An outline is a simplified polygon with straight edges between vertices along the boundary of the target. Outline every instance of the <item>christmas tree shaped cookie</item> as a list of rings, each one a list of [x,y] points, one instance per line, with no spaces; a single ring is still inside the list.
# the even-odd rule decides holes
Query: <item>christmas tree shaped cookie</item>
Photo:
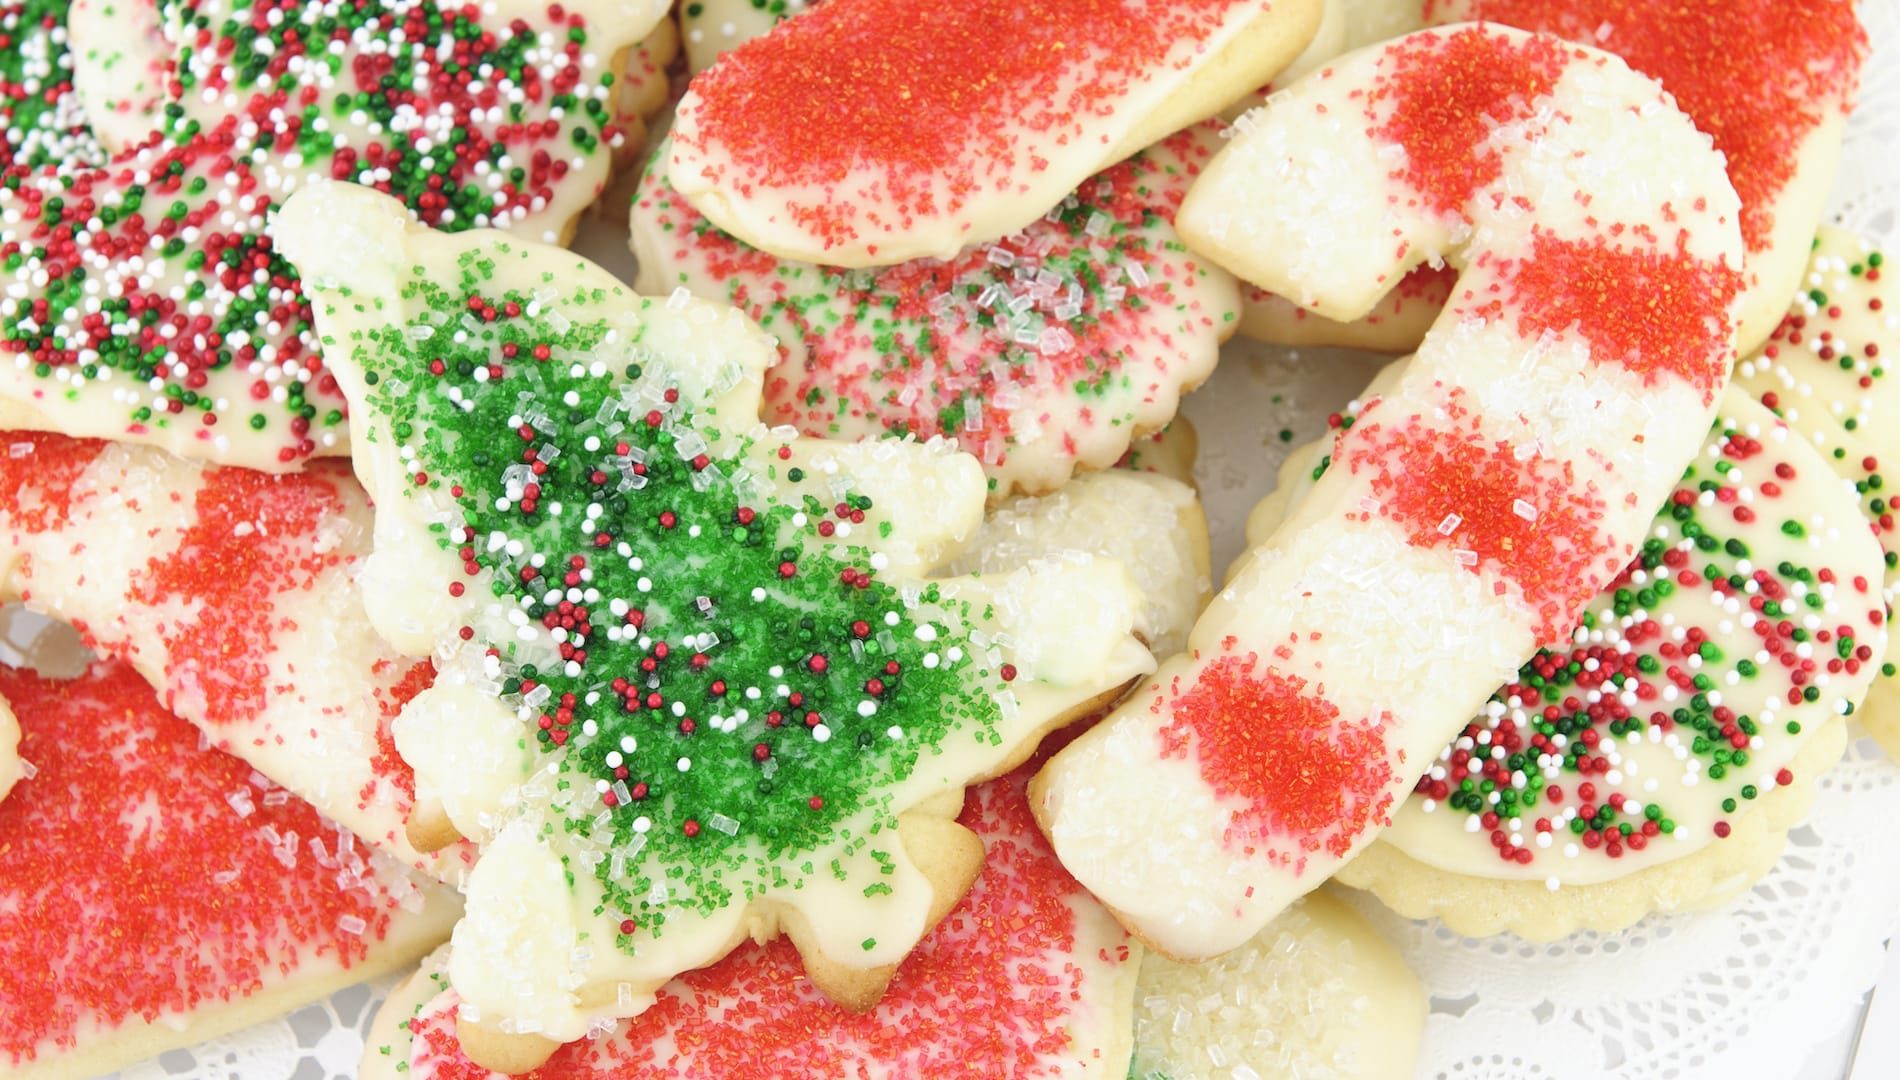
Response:
[[[488,1067],[521,1070],[605,1020],[642,1013],[669,978],[720,959],[744,938],[788,933],[820,989],[851,1006],[875,1002],[893,967],[974,880],[982,845],[953,821],[962,788],[1020,763],[1041,734],[1111,697],[1153,663],[1132,632],[1140,595],[1120,564],[1079,554],[1047,557],[1005,574],[932,579],[980,523],[985,485],[978,462],[939,443],[830,444],[758,421],[762,375],[775,354],[770,339],[737,312],[686,297],[642,298],[579,256],[489,231],[447,236],[413,226],[399,203],[361,188],[322,184],[298,194],[277,217],[273,235],[312,291],[325,355],[353,409],[356,467],[376,503],[376,549],[363,578],[372,622],[400,649],[435,656],[440,676],[396,721],[396,743],[441,814],[415,830],[482,841],[450,967],[463,1049]]]

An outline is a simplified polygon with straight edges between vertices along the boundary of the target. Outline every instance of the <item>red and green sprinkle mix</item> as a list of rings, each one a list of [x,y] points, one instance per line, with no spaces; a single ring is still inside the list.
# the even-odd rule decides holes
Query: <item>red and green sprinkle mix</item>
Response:
[[[455,284],[408,283],[404,301],[424,309],[420,318],[371,332],[352,344],[368,385],[367,404],[394,438],[417,492],[447,493],[455,520],[438,523],[439,542],[464,564],[449,592],[486,591],[498,606],[461,636],[488,653],[495,690],[523,718],[522,734],[557,762],[557,811],[570,873],[592,873],[620,922],[621,939],[658,929],[673,908],[708,912],[816,874],[847,875],[840,864],[813,866],[810,853],[844,840],[843,855],[863,854],[893,874],[890,789],[949,739],[997,742],[1014,672],[969,624],[987,618],[926,582],[889,581],[870,533],[879,530],[871,498],[795,464],[785,434],[725,435],[668,376],[665,358],[588,313],[636,299],[597,289],[563,290],[554,274],[533,296],[490,289],[497,258],[513,257],[507,246],[463,255]],[[868,896],[892,887],[875,879],[862,884]]]
[[[1638,556],[1586,610],[1570,644],[1543,648],[1495,695],[1414,789],[1425,810],[1459,814],[1505,861],[1529,866],[1554,846],[1567,856],[1620,858],[1678,832],[1670,800],[1693,797],[1719,804],[1713,836],[1728,837],[1733,816],[1767,791],[1795,781],[1785,766],[1767,774],[1753,761],[1770,745],[1795,740],[1854,709],[1846,693],[1829,683],[1865,684],[1855,677],[1880,662],[1866,643],[1882,619],[1878,582],[1795,561],[1757,564],[1755,546],[1774,532],[1801,540],[1812,519],[1786,498],[1802,484],[1832,484],[1832,476],[1806,475],[1784,455],[1731,419],[1722,421],[1657,516]],[[1627,775],[1623,743],[1661,743],[1686,769],[1676,795],[1637,798],[1639,776]]]
[[[767,378],[766,418],[817,436],[856,439],[884,436],[953,437],[1006,487],[1022,473],[1064,476],[1078,463],[1100,468],[1112,463],[1139,431],[1166,422],[1179,395],[1209,374],[1217,345],[1237,319],[1231,279],[1189,253],[1170,224],[1183,196],[1218,145],[1212,123],[1185,131],[1093,177],[1027,229],[945,260],[921,259],[883,268],[852,270],[779,259],[722,232],[691,207],[666,181],[662,148],[644,178],[633,211],[656,293],[680,286],[739,307],[781,340],[781,361]]]
[[[397,195],[426,223],[445,229],[514,224],[559,197],[579,164],[621,140],[607,106],[611,82],[582,17],[553,6],[544,25],[484,22],[479,7],[396,0],[354,4],[164,0],[160,12],[177,54],[157,135],[107,161],[84,151],[52,156],[53,136],[8,135],[15,154],[0,176],[0,257],[10,290],[0,309],[0,350],[13,355],[5,395],[60,415],[79,415],[91,432],[160,439],[174,450],[276,468],[347,448],[344,401],[312,346],[309,309],[294,271],[276,256],[264,231],[269,215],[291,190],[313,176],[345,179]],[[1,74],[69,90],[69,75]],[[42,128],[68,115],[63,105],[24,119]],[[21,48],[0,57],[22,68],[34,54]],[[100,426],[107,412],[123,416],[123,427]]]
[[[89,129],[82,102],[73,87],[73,65],[66,34],[66,21],[70,0],[8,0],[0,5],[0,170],[20,166],[31,169],[63,164],[69,167],[95,167],[103,163],[108,154]]]

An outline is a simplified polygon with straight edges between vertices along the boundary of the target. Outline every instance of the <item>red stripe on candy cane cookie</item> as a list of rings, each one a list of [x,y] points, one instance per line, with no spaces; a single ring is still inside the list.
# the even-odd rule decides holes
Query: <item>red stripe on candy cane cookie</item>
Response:
[[[1515,318],[1516,331],[1526,339],[1573,330],[1591,344],[1591,361],[1621,365],[1650,385],[1672,376],[1700,388],[1708,402],[1727,375],[1728,355],[1706,348],[1712,334],[1721,334],[1738,287],[1731,270],[1679,250],[1669,253],[1622,250],[1601,239],[1568,240],[1534,228],[1529,257],[1500,263],[1499,271],[1508,293],[1488,297],[1467,312],[1489,319]]]
[[[1502,154],[1487,138],[1498,125],[1527,119],[1569,62],[1564,45],[1549,38],[1532,38],[1514,42],[1476,34],[1455,36],[1447,42],[1406,39],[1391,51],[1391,70],[1364,95],[1368,119],[1379,121],[1376,134],[1404,149],[1404,165],[1393,174],[1418,193],[1433,212],[1465,219],[1465,207],[1481,189],[1497,181],[1503,170]]]
[[[1209,666],[1191,688],[1175,684],[1166,705],[1171,720],[1159,733],[1164,759],[1197,757],[1203,774],[1222,797],[1244,800],[1247,806],[1227,827],[1223,842],[1243,855],[1259,853],[1277,864],[1301,867],[1310,853],[1323,850],[1343,857],[1357,833],[1373,823],[1386,824],[1394,799],[1382,736],[1384,719],[1343,721],[1339,709],[1301,679],[1269,670],[1256,675],[1257,655],[1229,655]]]
[[[1056,757],[1037,779],[1033,806],[1066,866],[1140,937],[1179,958],[1211,956],[1242,943],[1294,899],[1323,881],[1385,825],[1391,804],[1527,654],[1570,629],[1580,608],[1627,563],[1658,504],[1697,449],[1730,361],[1741,246],[1738,203],[1718,156],[1656,84],[1605,53],[1501,28],[1475,26],[1424,32],[1344,59],[1285,90],[1245,119],[1190,192],[1176,222],[1192,248],[1256,284],[1334,318],[1357,318],[1413,267],[1445,258],[1463,270],[1416,358],[1338,438],[1332,467],[1285,524],[1243,558],[1191,633],[1189,651],[1169,660],[1141,695]]]
[[[1453,387],[1448,396],[1454,426],[1449,430],[1420,423],[1416,417],[1394,423],[1382,419],[1388,410],[1369,405],[1349,437],[1341,438],[1335,460],[1353,474],[1363,473],[1378,504],[1377,514],[1401,527],[1413,547],[1447,549],[1468,573],[1494,578],[1493,590],[1501,596],[1508,580],[1526,598],[1536,600],[1540,640],[1565,631],[1576,607],[1594,594],[1593,583],[1602,571],[1593,567],[1610,543],[1600,532],[1604,505],[1593,485],[1579,480],[1571,463],[1521,453],[1507,441],[1489,439],[1465,404],[1465,392]],[[1375,511],[1357,511],[1349,516],[1370,516]]]

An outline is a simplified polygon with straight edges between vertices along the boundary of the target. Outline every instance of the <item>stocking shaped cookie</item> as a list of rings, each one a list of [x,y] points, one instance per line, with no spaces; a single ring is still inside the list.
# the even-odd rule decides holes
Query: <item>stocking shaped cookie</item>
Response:
[[[1900,388],[1888,368],[1900,348],[1900,297],[1882,251],[1846,230],[1827,227],[1816,237],[1806,273],[1786,315],[1762,349],[1737,364],[1735,381],[1815,447],[1838,475],[1850,482],[1886,554],[1886,592],[1890,605],[1900,584],[1900,529],[1897,525],[1889,470],[1900,457]],[[1900,682],[1893,667],[1900,658],[1900,643],[1890,634],[1887,655],[1858,719],[1890,752],[1900,748]]]
[[[151,25],[135,5],[92,12],[103,40],[77,46],[76,64],[138,48],[170,48],[160,130],[104,161],[16,162],[0,192],[0,256],[7,294],[0,306],[0,426],[150,443],[184,456],[275,470],[291,470],[313,455],[347,453],[346,408],[311,339],[310,315],[292,270],[275,252],[263,229],[274,208],[303,182],[328,176],[354,180],[397,195],[422,221],[449,229],[492,225],[557,240],[608,181],[614,152],[622,147],[609,62],[644,36],[665,12],[649,3],[509,4],[491,9],[377,2],[344,6],[330,16],[296,0],[167,0]]]
[[[1419,27],[1477,20],[1550,34],[1615,53],[1637,71],[1658,79],[1700,131],[1711,136],[1741,201],[1746,279],[1738,315],[1738,348],[1755,349],[1772,329],[1803,270],[1810,234],[1821,217],[1839,160],[1844,120],[1854,100],[1869,43],[1851,4],[1820,0],[1734,0],[1728,3],[1653,3],[1648,0],[1346,0],[1349,47],[1371,44]],[[1285,344],[1338,344],[1401,353],[1415,348],[1448,296],[1445,274],[1424,267],[1401,281],[1386,299],[1361,318],[1342,323],[1261,290],[1248,289],[1244,333]]]
[[[1211,374],[1220,343],[1235,330],[1238,301],[1232,276],[1187,251],[1170,223],[1189,185],[1218,146],[1217,125],[1209,123],[1182,132],[1087,180],[1057,206],[1019,232],[944,260],[924,258],[877,270],[846,270],[786,260],[753,248],[713,226],[673,189],[661,167],[648,169],[634,204],[632,238],[643,292],[661,293],[677,287],[739,307],[779,340],[781,358],[765,379],[766,420],[794,425],[807,434],[853,440],[893,435],[950,438],[982,461],[999,498],[1017,489],[1033,493],[1056,489],[1073,471],[1108,468],[1138,438],[1172,419],[1181,396]]]
[[[959,789],[1022,761],[1041,734],[1111,695],[1153,663],[1132,634],[1138,593],[1120,564],[1079,554],[1045,559],[1006,575],[930,579],[980,522],[985,484],[975,460],[933,443],[830,444],[758,422],[759,388],[772,343],[738,312],[687,297],[639,298],[595,266],[557,249],[485,232],[454,236],[413,227],[396,202],[363,189],[325,184],[295,198],[276,220],[274,235],[314,289],[327,356],[362,427],[356,466],[376,502],[376,554],[363,578],[372,622],[400,648],[437,657],[438,681],[399,717],[396,742],[449,831],[484,841],[450,967],[465,1050],[487,1065],[523,1068],[604,1018],[638,1015],[670,977],[721,958],[743,937],[790,933],[816,983],[847,1004],[869,1005],[899,961],[974,879],[982,846],[952,820]]]
[[[1020,230],[1056,205],[1086,177],[1257,90],[1304,48],[1318,26],[1321,5],[1313,0],[1144,0],[1132,3],[1083,0],[1025,6],[991,0],[955,5],[920,5],[899,0],[832,0],[733,50],[695,78],[680,106],[666,168],[672,185],[708,219],[757,248],[791,259],[837,266],[889,265],[922,256],[943,258]]]
[[[1359,316],[1404,272],[1450,249],[1466,253],[1455,296],[1409,368],[1339,441],[1332,468],[1300,511],[1251,553],[1198,621],[1188,646],[1130,701],[1051,761],[1034,788],[1036,809],[1066,866],[1146,940],[1177,957],[1208,957],[1244,942],[1288,903],[1324,880],[1385,826],[1397,799],[1538,642],[1566,632],[1586,601],[1628,563],[1653,511],[1698,448],[1732,358],[1731,306],[1738,283],[1738,204],[1715,153],[1655,84],[1606,54],[1514,31],[1476,26],[1418,33],[1310,75],[1249,116],[1189,193],[1176,224],[1193,245],[1251,280],[1337,316]]]
[[[22,669],[0,668],[0,694],[26,732],[20,753],[32,768],[0,804],[0,1010],[0,1069],[15,1078],[92,1076],[280,1014],[411,962],[446,937],[459,905],[450,889],[419,885],[390,859],[369,852],[349,833],[232,757],[205,746],[197,729],[167,712],[137,673],[117,662],[101,662],[72,680],[51,680]]]
[[[97,653],[125,660],[152,684],[169,710],[199,728],[211,745],[238,757],[384,852],[448,879],[471,864],[473,850],[462,844],[421,855],[404,832],[413,799],[413,777],[396,753],[389,726],[399,707],[433,678],[429,663],[394,651],[369,627],[356,581],[370,547],[370,507],[342,461],[320,462],[295,475],[203,465],[150,448],[15,431],[0,438],[0,571],[0,596],[75,625]]]

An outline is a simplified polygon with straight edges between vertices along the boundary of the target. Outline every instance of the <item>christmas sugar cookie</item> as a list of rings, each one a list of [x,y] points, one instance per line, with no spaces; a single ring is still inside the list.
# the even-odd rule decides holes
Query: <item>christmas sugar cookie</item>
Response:
[[[210,47],[230,52],[253,50],[260,56],[277,56],[275,40],[260,49],[241,34],[220,26],[215,46],[180,29],[204,26],[210,19],[204,6],[156,0],[73,0],[68,20],[75,55],[73,84],[99,140],[115,151],[144,142],[155,130],[176,131],[166,115],[166,104],[176,101],[192,111],[191,89],[198,86],[264,86],[230,71],[207,78],[201,50]],[[608,57],[616,122],[629,133],[660,107],[666,95],[665,67],[678,52],[678,25],[664,16],[664,7],[637,0],[589,9],[588,5],[565,5],[586,19],[605,20],[614,36],[609,49],[599,54]],[[243,97],[229,93],[202,98],[212,120],[233,109]],[[508,20],[521,16],[544,18],[551,13],[542,8],[513,3],[493,12]],[[651,26],[650,34],[630,46],[612,24],[624,21]],[[177,81],[170,74],[182,59],[187,73]],[[298,7],[278,4],[279,18]],[[249,29],[256,32],[265,25],[252,16]],[[307,85],[312,81],[308,72],[298,72],[299,79]],[[425,83],[429,76],[426,66],[417,71]],[[263,20],[270,20],[272,7],[264,8]],[[554,84],[575,82],[570,78],[557,78]],[[632,138],[629,152],[639,144]]]
[[[1613,52],[1638,71],[1657,78],[1725,157],[1730,179],[1742,201],[1747,280],[1738,317],[1738,347],[1745,352],[1758,346],[1775,326],[1806,262],[1808,241],[1822,213],[1840,156],[1842,131],[1869,45],[1851,4],[1832,0],[1744,0],[1738,3],[1659,4],[1637,0],[1350,0],[1351,38],[1363,45],[1422,26],[1477,20],[1551,34]],[[1401,292],[1356,322],[1337,322],[1278,298],[1249,295],[1244,333],[1287,344],[1332,344],[1410,352],[1430,325],[1430,309],[1444,300],[1417,272],[1400,283]]]
[[[1739,204],[1714,151],[1656,84],[1605,53],[1505,28],[1472,26],[1419,33],[1345,59],[1277,94],[1245,122],[1188,193],[1176,225],[1193,246],[1247,279],[1341,319],[1362,315],[1399,276],[1437,251],[1465,250],[1455,295],[1407,370],[1338,442],[1332,467],[1294,517],[1254,549],[1200,618],[1183,652],[1110,716],[1050,761],[1032,789],[1032,803],[1065,866],[1144,940],[1176,958],[1208,957],[1238,946],[1369,843],[1432,759],[1539,642],[1561,634],[1639,550],[1652,513],[1698,450],[1733,358],[1732,307],[1740,276]]]
[[[520,1070],[604,1020],[643,1013],[669,978],[720,959],[742,938],[789,933],[816,985],[839,1001],[868,1007],[900,961],[975,879],[982,845],[952,820],[959,790],[1020,763],[1042,734],[1114,695],[1153,663],[1132,632],[1140,596],[1125,569],[1110,560],[1066,552],[1001,575],[931,578],[979,526],[986,486],[976,461],[937,442],[825,443],[759,422],[759,396],[772,342],[738,312],[688,297],[639,298],[595,266],[557,249],[489,232],[454,236],[411,227],[397,203],[361,188],[324,184],[291,200],[273,231],[315,293],[327,357],[358,416],[357,467],[377,504],[375,554],[363,577],[371,621],[402,650],[437,656],[437,682],[403,710],[396,744],[455,832],[484,842],[449,968],[463,1049],[486,1066]]]
[[[366,498],[342,462],[321,462],[294,476],[201,465],[153,449],[13,431],[0,437],[0,550],[0,594],[78,627],[94,651],[125,659],[153,684],[167,708],[200,728],[211,744],[242,759],[391,855],[447,877],[468,866],[473,850],[458,845],[424,858],[405,838],[413,804],[413,778],[394,747],[389,726],[401,705],[432,680],[430,665],[388,648],[367,623],[356,580],[369,549],[371,513]]]
[[[1813,782],[1842,752],[1845,728],[1886,651],[1881,553],[1845,486],[1816,451],[1738,388],[1730,391],[1703,452],[1664,502],[1637,559],[1591,603],[1567,639],[1538,650],[1443,751],[1379,841],[1340,872],[1341,882],[1368,888],[1409,917],[1436,915],[1464,934],[1511,932],[1543,940],[1583,928],[1616,930],[1650,912],[1718,904],[1746,888],[1774,863],[1790,826],[1807,810]],[[1315,446],[1282,473],[1293,489],[1281,505],[1295,512],[1328,464]],[[1268,514],[1255,513],[1250,536],[1275,527]]]
[[[666,168],[671,185],[712,222],[751,245],[785,258],[834,266],[890,265],[921,257],[949,258],[1027,227],[1091,175],[1138,150],[1215,113],[1265,83],[1303,49],[1318,25],[1321,5],[1313,0],[1086,3],[1025,7],[993,0],[957,5],[921,5],[893,0],[832,0],[733,50],[695,78],[678,112]]]
[[[982,461],[997,494],[1053,491],[1077,469],[1106,469],[1140,436],[1172,418],[1181,394],[1207,378],[1236,322],[1238,300],[1234,278],[1188,252],[1170,223],[1189,185],[1219,144],[1213,124],[1188,129],[1092,178],[1022,231],[945,259],[923,258],[880,269],[842,269],[780,259],[723,233],[680,197],[659,167],[648,169],[633,207],[633,235],[641,291],[658,294],[679,288],[739,307],[779,340],[780,359],[765,379],[765,418],[817,436],[856,440],[885,436],[946,437]]]
[[[1771,409],[1820,452],[1835,472],[1850,482],[1885,552],[1887,600],[1891,604],[1900,578],[1900,532],[1896,526],[1887,471],[1900,457],[1900,393],[1886,366],[1900,350],[1900,291],[1893,288],[1883,253],[1852,233],[1826,226],[1814,242],[1805,278],[1782,322],[1761,349],[1737,364],[1736,383]],[[1888,654],[1857,719],[1891,751],[1900,748],[1900,683],[1893,674],[1900,644],[1890,637]]]
[[[856,1014],[826,999],[805,975],[796,950],[784,941],[747,945],[710,967],[687,973],[662,988],[653,1007],[597,1039],[570,1044],[529,1075],[537,1080],[769,1080],[829,1080],[834,1077],[992,1076],[1121,1080],[1128,1075],[1130,1015],[1140,951],[1111,917],[1065,873],[1036,828],[1024,798],[1026,770],[972,789],[957,820],[984,841],[983,871],[970,891],[902,964],[886,994],[872,1011]],[[469,1062],[456,1042],[456,999],[439,956],[395,991],[378,1016],[362,1069],[363,1080],[470,1080],[491,1075]]]
[[[1295,904],[1244,945],[1220,958],[1202,964],[1182,964],[1150,951],[1143,957],[1136,996],[1133,1080],[1183,1080],[1206,1077],[1334,1077],[1340,1080],[1407,1080],[1414,1075],[1428,1004],[1426,994],[1396,951],[1348,906],[1321,890]]]
[[[24,730],[22,753],[33,769],[0,804],[0,959],[9,975],[0,985],[0,1065],[12,1078],[91,1076],[260,1021],[411,962],[446,937],[458,906],[448,889],[419,885],[394,864],[237,759],[205,747],[198,729],[168,713],[133,669],[104,661],[74,680],[54,681],[20,669],[0,668],[0,691]]]
[[[0,251],[8,292],[0,307],[0,417],[7,425],[148,443],[187,456],[280,471],[348,448],[344,400],[318,358],[307,306],[293,272],[264,235],[265,222],[289,192],[313,178],[348,178],[398,195],[419,218],[440,228],[502,225],[528,236],[559,239],[606,184],[615,150],[622,145],[608,61],[643,37],[664,12],[647,4],[590,3],[498,11],[375,2],[342,8],[313,33],[306,18],[317,10],[288,0],[234,7],[230,0],[181,0],[161,7],[160,33],[190,37],[173,41],[160,132],[100,164],[77,160],[12,169],[0,190]],[[101,12],[112,39],[101,48],[136,48],[139,32],[109,29],[132,7]],[[74,43],[76,65],[101,51]]]

